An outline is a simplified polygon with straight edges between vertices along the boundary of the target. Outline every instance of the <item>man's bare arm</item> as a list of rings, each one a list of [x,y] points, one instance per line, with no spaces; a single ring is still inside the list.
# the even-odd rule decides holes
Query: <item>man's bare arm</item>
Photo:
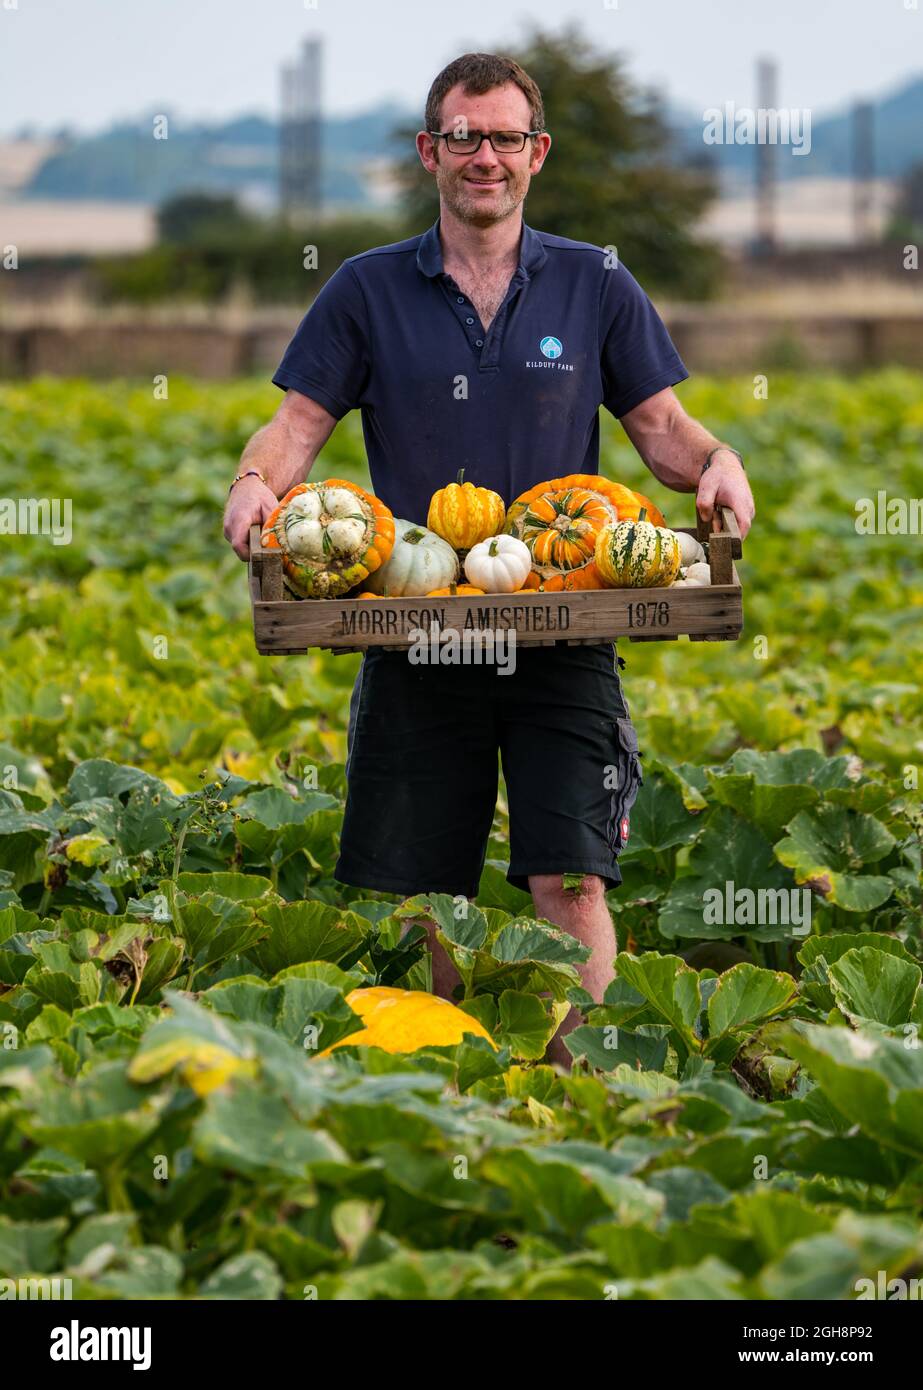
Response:
[[[329,438],[337,422],[335,417],[309,397],[290,389],[272,419],[253,435],[243,451],[238,472],[243,473],[252,468],[263,474],[266,480],[265,484],[256,475],[244,478],[233,487],[225,509],[224,535],[240,558],[246,560],[249,556],[249,531],[252,524],[262,524],[277,504],[278,499],[299,482],[305,481],[318,454]]]
[[[620,419],[633,445],[656,478],[675,491],[696,493],[696,508],[704,520],[710,520],[716,506],[728,506],[734,511],[742,537],[748,533],[755,514],[753,498],[746,476],[736,456],[726,449],[716,454],[709,468],[703,474],[702,466],[711,451],[720,448],[722,443],[696,420],[687,414],[672,389],[668,388],[650,397]]]

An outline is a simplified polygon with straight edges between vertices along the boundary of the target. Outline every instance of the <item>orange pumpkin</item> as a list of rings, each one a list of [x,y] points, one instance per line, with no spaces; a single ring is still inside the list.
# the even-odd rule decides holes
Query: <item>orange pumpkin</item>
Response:
[[[432,591],[425,596],[430,597],[440,597],[477,595],[481,596],[485,595],[485,590],[469,584],[452,584],[452,585]]]
[[[389,559],[396,539],[393,514],[376,496],[350,481],[336,478],[296,485],[284,496],[263,525],[261,539],[264,548],[281,550],[285,583],[299,597],[317,599],[340,597],[368,578]]]
[[[533,567],[523,587],[549,592],[603,588],[604,582],[595,562],[596,539],[603,527],[619,520],[636,518],[646,504],[649,516],[661,516],[656,507],[628,488],[597,475],[576,474],[539,484],[517,498],[508,511],[504,530],[524,541],[532,553]]]

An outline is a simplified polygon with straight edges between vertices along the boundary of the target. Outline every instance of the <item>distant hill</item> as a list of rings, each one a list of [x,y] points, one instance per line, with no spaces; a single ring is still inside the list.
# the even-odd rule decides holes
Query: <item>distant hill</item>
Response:
[[[872,102],[873,114],[875,172],[878,177],[901,177],[913,164],[923,161],[923,76]],[[812,117],[810,154],[796,156],[782,148],[775,162],[779,178],[849,177],[852,173],[852,107],[821,118]],[[685,157],[704,167],[714,167],[726,178],[750,177],[755,167],[755,147],[746,145],[706,145],[703,141],[703,115],[687,111],[667,114],[679,149]]]
[[[158,203],[177,192],[195,190],[234,194],[255,205],[272,206],[276,200],[278,124],[259,115],[245,115],[223,124],[186,126],[176,118],[170,120],[168,139],[153,139],[151,119],[117,125],[95,136],[70,140],[42,163],[22,192],[35,198],[88,199]],[[364,178],[364,165],[396,157],[394,129],[409,118],[408,112],[388,103],[354,116],[324,120],[322,127],[323,169],[322,191],[325,203],[362,206],[372,202]]]
[[[33,197],[158,203],[174,193],[196,189],[234,194],[254,206],[273,207],[277,198],[277,123],[259,115],[242,115],[222,124],[186,126],[179,118],[171,121],[168,140],[153,140],[151,119],[118,125],[96,136],[72,139],[43,162],[21,192]],[[419,118],[412,110],[389,102],[352,116],[327,118],[322,124],[323,197],[327,206],[371,208],[383,197],[372,173],[400,154],[396,131]],[[895,178],[923,159],[923,81],[923,76],[873,102],[876,174]],[[796,157],[783,148],[777,161],[779,178],[850,176],[851,170],[851,112],[846,110],[812,121],[810,155]],[[750,178],[754,167],[754,147],[734,144],[704,145],[702,112],[669,109],[664,113],[674,133],[677,159],[714,168],[725,183]]]

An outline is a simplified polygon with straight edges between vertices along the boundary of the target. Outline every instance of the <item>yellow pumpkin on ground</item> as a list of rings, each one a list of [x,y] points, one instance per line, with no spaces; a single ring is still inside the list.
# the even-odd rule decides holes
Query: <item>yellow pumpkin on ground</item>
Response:
[[[496,1051],[497,1046],[483,1025],[448,1001],[424,991],[409,991],[388,987],[356,988],[345,997],[350,1007],[363,1021],[364,1028],[338,1041],[317,1055],[326,1056],[336,1048],[354,1045],[373,1046],[392,1054],[410,1053],[427,1046],[444,1046],[458,1044],[467,1034],[486,1038]]]
[[[460,469],[456,481],[437,491],[432,497],[428,512],[427,527],[443,538],[456,550],[468,550],[480,541],[495,534],[503,525],[506,509],[502,498],[495,491],[463,481],[464,469]]]

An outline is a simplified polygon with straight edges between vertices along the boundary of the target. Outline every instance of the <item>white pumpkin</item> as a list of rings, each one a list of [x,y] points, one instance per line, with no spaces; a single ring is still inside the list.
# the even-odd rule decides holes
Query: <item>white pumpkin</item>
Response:
[[[487,593],[511,593],[521,588],[532,568],[531,552],[525,543],[512,535],[502,534],[481,541],[471,548],[465,560],[465,573],[471,584],[482,589]]]
[[[371,575],[363,587],[363,591],[393,597],[426,595],[435,589],[447,587],[457,581],[459,569],[458,559],[452,547],[438,535],[424,527],[406,520],[395,518],[395,541],[389,560]]]
[[[685,532],[674,532],[678,541],[682,566],[689,566],[705,560],[706,556],[703,547],[695,537]]]
[[[711,584],[711,574],[710,567],[707,563],[701,562],[697,562],[686,567],[685,575],[686,579],[703,586]]]

